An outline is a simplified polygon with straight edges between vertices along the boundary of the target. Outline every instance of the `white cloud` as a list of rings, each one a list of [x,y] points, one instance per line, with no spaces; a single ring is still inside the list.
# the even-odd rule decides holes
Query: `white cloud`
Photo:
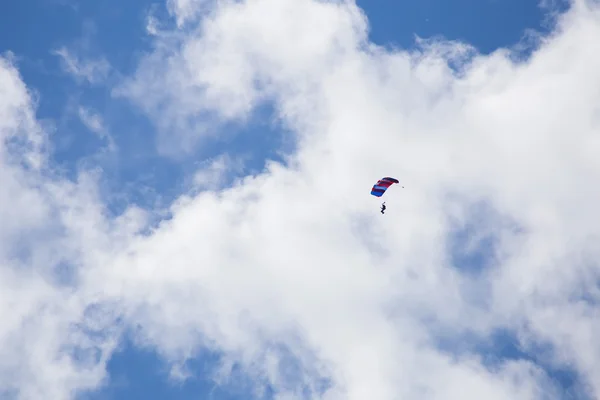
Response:
[[[240,173],[243,169],[243,164],[240,159],[235,160],[227,155],[221,155],[204,162],[205,166],[196,171],[193,180],[195,186],[200,189],[209,189],[213,190],[221,188],[226,181],[227,177],[227,173]]]
[[[53,52],[53,54],[59,56],[65,71],[70,74],[78,81],[86,81],[90,84],[94,85],[99,84],[105,81],[110,71],[111,67],[108,61],[103,57],[95,59],[82,59],[63,46]]]
[[[110,133],[103,120],[102,116],[93,110],[79,105],[78,110],[78,115],[81,121],[86,127],[88,129],[99,137],[107,142],[108,149],[112,151],[116,150],[116,145]]]
[[[391,52],[367,44],[367,23],[356,5],[305,0],[259,0],[218,3],[196,31],[181,34],[181,46],[156,45],[158,50],[141,63],[136,75],[120,90],[166,126],[212,111],[222,119],[244,119],[263,101],[274,101],[279,119],[298,136],[298,149],[286,167],[273,162],[263,174],[245,178],[228,189],[183,196],[172,206],[173,217],[145,236],[137,235],[146,215],[134,208],[116,220],[106,217],[93,179],[84,175],[75,183],[53,178],[49,181],[14,164],[3,164],[2,208],[8,217],[27,222],[2,225],[2,235],[15,243],[3,249],[0,313],[12,316],[0,326],[0,386],[22,390],[23,398],[64,398],[75,389],[98,385],[120,329],[136,326],[137,339],[158,349],[181,372],[182,361],[207,344],[226,353],[221,379],[226,379],[228,363],[241,362],[249,373],[270,380],[283,398],[301,398],[299,384],[317,388],[320,375],[331,379],[331,389],[313,399],[527,399],[560,398],[542,368],[527,360],[506,361],[490,369],[476,353],[450,354],[437,345],[441,337],[464,342],[465,332],[484,340],[498,327],[516,331],[523,344],[549,343],[556,350],[550,361],[575,368],[589,385],[591,397],[600,397],[600,374],[597,311],[598,250],[595,241],[600,235],[598,205],[600,169],[598,125],[600,55],[593,51],[593,38],[600,34],[600,12],[580,1],[561,22],[561,28],[527,63],[515,64],[503,50],[488,56],[475,55],[460,79],[447,67],[446,57],[463,57],[466,46],[431,42],[419,53]],[[477,277],[459,273],[446,248],[455,225],[472,223],[474,205],[482,202],[494,213],[481,224],[500,240],[494,266]],[[21,130],[20,115],[33,115],[31,103],[14,68],[2,64],[0,77],[17,96],[1,93],[2,137],[18,134],[41,141],[35,121]],[[375,180],[388,174],[400,178],[407,188],[393,187],[386,196],[389,211],[381,217],[377,200],[367,194]],[[82,366],[70,358],[57,357],[73,345],[102,350],[100,358]],[[72,285],[54,284],[52,269],[64,259],[78,268]],[[299,376],[286,377],[285,360],[273,344],[287,346],[300,363]],[[73,322],[105,330],[112,326],[105,339],[94,343],[81,329],[71,332]],[[11,254],[17,243],[30,253],[17,266]],[[124,326],[113,326],[116,316],[123,317]],[[181,134],[196,136],[182,124]]]
[[[45,137],[36,123],[34,114],[28,106],[31,101],[30,94],[21,82],[18,72],[12,63],[10,56],[6,58],[0,58],[0,160],[4,161],[12,158],[9,150],[18,151],[20,155],[21,161],[25,161],[30,167],[39,168],[43,161],[42,151],[46,143]]]
[[[0,314],[2,318],[0,329],[0,391],[4,395],[17,394],[20,399],[52,398],[63,399],[71,398],[78,390],[98,387],[105,375],[105,362],[112,352],[120,329],[110,318],[114,310],[107,312],[94,304],[105,299],[79,289],[78,282],[95,263],[106,259],[113,245],[110,231],[121,232],[130,238],[126,225],[135,222],[135,211],[129,211],[118,221],[105,220],[103,207],[96,193],[97,185],[89,174],[82,173],[76,182],[69,182],[56,175],[48,161],[47,134],[36,121],[33,101],[15,67],[7,59],[0,59],[0,181],[0,294]],[[88,335],[99,329],[103,335]],[[118,239],[122,244],[126,242],[123,237]]]
[[[429,326],[419,323],[419,316],[432,315],[451,336],[470,329],[484,334],[494,328],[507,327],[557,345],[558,354],[576,345],[585,346],[570,357],[592,381],[598,373],[593,363],[585,362],[585,354],[599,352],[594,343],[578,341],[576,333],[558,332],[549,315],[569,319],[572,331],[593,329],[583,315],[574,322],[572,297],[597,269],[596,254],[588,241],[599,233],[595,223],[597,191],[590,186],[600,171],[593,147],[598,58],[591,53],[585,43],[599,28],[596,11],[577,7],[563,22],[564,32],[551,39],[528,63],[514,65],[503,52],[476,57],[466,70],[464,79],[457,79],[446,66],[445,56],[456,54],[456,45],[432,43],[422,54],[388,53],[376,48],[364,48],[366,27],[359,10],[345,3],[262,1],[223,5],[204,20],[201,31],[183,41],[181,53],[170,54],[167,65],[149,57],[130,89],[134,97],[171,104],[186,117],[211,107],[226,119],[245,115],[267,97],[275,100],[283,121],[297,130],[301,145],[293,170],[278,168],[223,195],[220,201],[203,195],[187,205],[150,248],[173,247],[158,259],[168,259],[171,266],[159,280],[176,283],[195,274],[204,287],[210,324],[201,329],[225,348],[240,350],[253,338],[236,328],[236,317],[246,309],[261,329],[275,335],[289,323],[299,326],[320,355],[335,367],[334,377],[350,398],[424,398],[420,388],[430,391],[431,398],[465,398],[461,388],[478,386],[472,398],[535,398],[550,386],[523,361],[497,373],[486,370],[474,359],[454,364],[427,341]],[[503,229],[499,266],[479,280],[471,281],[449,268],[444,243],[450,228],[447,213],[457,208],[459,220],[467,218],[471,203],[485,199],[495,210],[515,221],[524,233]],[[364,193],[375,178],[389,173],[409,181],[409,189],[394,199],[385,220],[369,219],[364,211],[377,208]],[[363,220],[386,252],[372,255],[352,226]],[[155,79],[147,92],[149,70],[162,72],[164,85]],[[151,291],[161,305],[170,297],[157,285]],[[157,317],[154,332],[167,330],[164,317]],[[161,346],[178,346],[174,341],[155,335]],[[395,319],[385,316],[386,307],[395,307]],[[491,291],[482,293],[477,287],[487,283]],[[195,253],[193,243],[203,244],[203,251]],[[189,326],[204,323],[190,316]],[[165,244],[169,236],[180,244]],[[131,282],[140,277],[131,271]]]
[[[167,0],[167,7],[169,11],[175,18],[179,27],[183,26],[188,22],[193,21],[204,12],[209,11],[208,6],[211,2],[207,0]]]
[[[104,134],[105,130],[104,124],[102,118],[99,114],[94,112],[87,108],[80,106],[78,109],[78,114],[83,124],[91,131],[101,136]]]
[[[52,216],[53,204],[39,188],[40,180],[38,172],[43,166],[44,159],[38,145],[45,141],[43,133],[35,121],[30,97],[15,68],[4,59],[0,62],[0,112],[2,116],[0,130],[3,149],[1,163],[2,185],[0,191],[0,210],[2,222],[0,230],[1,243],[0,250],[0,281],[2,297],[0,311],[3,321],[0,331],[0,384],[3,390],[23,389],[23,398],[34,398],[36,391],[44,391],[49,396],[68,390],[68,380],[72,365],[54,358],[56,346],[60,344],[60,339],[56,338],[66,327],[65,313],[56,308],[68,309],[74,307],[66,294],[48,284],[45,279],[57,259],[69,255],[52,252],[53,246],[61,239],[52,240],[56,221]],[[22,162],[28,159],[36,160],[34,170]],[[13,143],[32,143],[36,146],[9,146]],[[86,373],[82,370],[81,378]]]
[[[285,124],[296,129],[301,146],[291,169],[278,168],[215,199],[205,194],[188,203],[148,249],[173,248],[157,259],[168,259],[171,267],[158,280],[177,287],[195,276],[206,290],[197,302],[206,305],[198,317],[189,316],[189,326],[197,326],[227,350],[257,351],[261,344],[235,322],[245,311],[272,340],[288,326],[299,326],[309,344],[332,366],[334,380],[349,398],[465,398],[464,387],[479,388],[469,393],[474,398],[538,398],[550,388],[538,369],[524,361],[496,371],[486,370],[475,357],[454,363],[431,343],[433,328],[418,321],[426,315],[438,320],[437,328],[454,337],[469,329],[484,336],[494,328],[511,328],[540,342],[549,341],[593,384],[599,375],[597,364],[586,357],[600,350],[592,341],[595,323],[583,316],[594,308],[571,300],[598,270],[592,239],[599,234],[596,224],[598,191],[592,186],[600,171],[595,142],[598,65],[600,60],[587,45],[599,28],[596,10],[578,3],[561,25],[562,31],[547,41],[528,63],[514,64],[503,50],[489,56],[475,56],[459,80],[446,65],[447,57],[461,56],[460,44],[428,43],[421,53],[389,52],[366,45],[366,25],[359,10],[348,3],[264,0],[222,5],[206,17],[197,33],[184,39],[178,52],[150,56],[128,89],[135,100],[169,105],[184,114],[163,113],[162,118],[183,118],[211,109],[224,118],[244,117],[265,99],[273,99]],[[470,206],[484,200],[498,213],[508,217],[519,229],[499,224],[493,233],[502,239],[496,267],[474,281],[450,268],[444,244],[451,227],[449,217],[467,220]],[[390,211],[383,220],[377,214],[377,205],[365,194],[373,180],[389,173],[408,181],[407,190],[390,193]],[[151,329],[159,346],[176,347],[179,338],[169,341],[163,314]],[[150,295],[163,305],[170,297],[157,282]],[[362,236],[372,236],[382,253],[371,253]],[[149,277],[161,273],[145,256]],[[138,274],[119,265],[118,271],[130,271],[130,282],[138,282]],[[568,320],[564,330],[556,329],[559,320]],[[384,312],[392,306],[394,319]],[[165,76],[162,82],[147,77]]]

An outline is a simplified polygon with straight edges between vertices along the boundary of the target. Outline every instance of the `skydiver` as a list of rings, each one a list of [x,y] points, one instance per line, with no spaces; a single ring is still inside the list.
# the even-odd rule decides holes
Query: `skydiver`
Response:
[[[381,206],[381,213],[384,214],[386,209],[385,202],[383,202]]]

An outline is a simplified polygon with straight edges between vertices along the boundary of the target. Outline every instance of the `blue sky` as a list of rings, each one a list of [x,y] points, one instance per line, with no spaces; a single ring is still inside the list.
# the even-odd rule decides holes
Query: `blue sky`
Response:
[[[188,187],[191,173],[202,161],[226,152],[234,157],[249,154],[251,158],[244,168],[244,174],[262,169],[267,158],[279,159],[281,151],[288,151],[292,145],[286,141],[286,135],[269,120],[270,111],[256,113],[248,123],[220,127],[225,134],[209,140],[186,156],[176,157],[161,155],[157,147],[157,131],[144,115],[125,100],[111,95],[112,90],[122,77],[133,73],[143,53],[151,50],[151,40],[145,33],[146,16],[151,12],[166,16],[163,3],[143,0],[119,1],[21,0],[3,3],[0,15],[0,51],[12,53],[25,82],[38,93],[38,117],[54,126],[54,162],[72,177],[78,168],[101,166],[104,171],[103,183],[110,194],[109,203],[115,213],[132,201],[144,206],[167,203]],[[517,44],[528,29],[546,31],[547,19],[535,0],[423,0],[419,1],[367,0],[357,2],[369,18],[371,40],[379,45],[411,48],[415,35],[425,38],[441,35],[447,38],[466,41],[485,54],[498,48]],[[188,366],[194,377],[182,383],[169,382],[166,366],[155,353],[138,349],[127,341],[108,363],[111,380],[100,392],[86,394],[84,398],[92,400],[148,399],[201,399],[227,400],[256,398],[240,387],[217,387],[204,374],[219,362],[218,355],[200,356]],[[65,71],[64,61],[56,53],[65,48],[70,54],[110,65],[100,82],[79,81]],[[488,357],[522,357],[510,334],[498,334],[493,342],[481,345]],[[103,136],[84,124],[81,118],[81,110],[101,116]],[[494,241],[488,238],[485,251],[471,255],[457,255],[470,265],[482,265]],[[555,371],[554,375],[566,386],[572,385],[570,372]],[[109,136],[118,150],[109,151]],[[245,135],[232,135],[241,131]]]

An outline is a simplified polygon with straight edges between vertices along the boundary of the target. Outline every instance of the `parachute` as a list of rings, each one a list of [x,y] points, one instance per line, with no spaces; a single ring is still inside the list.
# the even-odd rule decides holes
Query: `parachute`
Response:
[[[400,182],[396,179],[391,177],[385,177],[381,179],[380,179],[373,187],[371,191],[371,195],[378,197],[381,197],[390,186],[395,183],[399,183]]]

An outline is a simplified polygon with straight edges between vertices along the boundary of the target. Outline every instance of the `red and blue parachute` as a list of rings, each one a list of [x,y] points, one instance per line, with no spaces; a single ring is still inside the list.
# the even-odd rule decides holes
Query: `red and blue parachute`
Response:
[[[371,191],[371,195],[378,197],[381,197],[390,186],[395,183],[399,183],[400,182],[396,179],[391,177],[385,177],[381,179],[373,186],[373,187]]]

